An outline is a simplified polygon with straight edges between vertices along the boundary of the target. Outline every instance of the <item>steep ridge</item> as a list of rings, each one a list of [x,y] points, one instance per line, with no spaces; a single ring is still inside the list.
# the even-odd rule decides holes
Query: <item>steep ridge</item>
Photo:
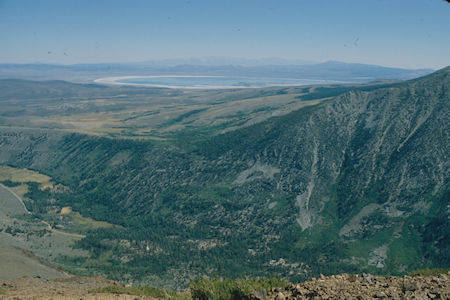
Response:
[[[363,271],[397,274],[422,266],[449,266],[449,165],[450,67],[426,77],[370,92],[352,91],[316,106],[304,108],[285,116],[272,118],[262,123],[214,137],[198,143],[177,143],[167,146],[158,146],[151,142],[125,141],[47,131],[1,129],[0,162],[39,170],[70,187],[70,192],[60,195],[50,195],[59,207],[69,206],[87,216],[121,225],[121,229],[98,230],[90,232],[77,246],[90,250],[94,260],[100,257],[99,249],[110,252],[109,264],[84,264],[87,269],[99,270],[117,279],[132,278],[185,287],[190,278],[203,274],[234,276],[245,274],[260,275],[270,273],[298,280],[324,273]],[[49,209],[56,205],[41,199],[37,206]],[[111,273],[118,264],[122,275]]]

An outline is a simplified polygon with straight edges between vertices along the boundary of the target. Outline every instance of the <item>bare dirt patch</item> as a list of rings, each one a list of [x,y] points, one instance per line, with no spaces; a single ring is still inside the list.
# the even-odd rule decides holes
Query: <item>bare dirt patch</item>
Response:
[[[119,295],[111,294],[89,293],[89,290],[100,288],[113,285],[118,285],[118,283],[114,281],[101,278],[77,277],[51,279],[27,277],[24,277],[13,281],[0,281],[0,286],[6,294],[4,295],[0,295],[0,299],[154,299],[154,298],[143,296]]]

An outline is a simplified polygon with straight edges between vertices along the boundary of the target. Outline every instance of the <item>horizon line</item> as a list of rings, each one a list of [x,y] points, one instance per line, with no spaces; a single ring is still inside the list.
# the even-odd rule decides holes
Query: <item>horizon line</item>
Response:
[[[431,70],[436,71],[448,67],[449,65],[438,67],[439,68],[429,67],[420,68],[414,67],[403,67],[370,63],[356,62],[349,62],[336,60],[316,61],[307,61],[295,63],[295,61],[300,59],[268,58],[273,60],[278,59],[288,61],[285,63],[255,63],[251,64],[233,63],[210,63],[206,62],[204,63],[198,62],[194,63],[186,62],[182,63],[183,59],[187,61],[192,60],[204,60],[203,58],[172,58],[152,60],[134,61],[127,61],[91,62],[62,63],[54,62],[0,62],[0,65],[44,65],[66,67],[81,65],[146,65],[144,64],[155,65],[162,67],[191,66],[217,67],[222,66],[251,67],[274,66],[308,66],[325,64],[330,63],[336,63],[352,65],[360,65],[380,67],[396,69],[413,70]],[[235,57],[206,57],[208,58],[223,59],[255,61],[262,61],[266,58],[254,59]],[[176,61],[181,61],[173,64],[168,63],[171,61]],[[293,63],[288,63],[291,59]]]

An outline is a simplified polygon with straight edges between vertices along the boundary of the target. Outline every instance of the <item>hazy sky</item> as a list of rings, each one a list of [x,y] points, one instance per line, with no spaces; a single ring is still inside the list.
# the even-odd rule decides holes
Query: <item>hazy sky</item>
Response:
[[[202,1],[150,0],[146,1],[46,0],[0,0],[0,63],[17,63],[36,62],[70,64],[77,63],[145,61],[162,59],[218,56],[248,58],[276,57],[320,62],[334,60],[413,68],[439,68],[450,65],[450,4],[442,0],[321,0],[297,1],[279,0],[275,1],[255,0],[206,0]]]

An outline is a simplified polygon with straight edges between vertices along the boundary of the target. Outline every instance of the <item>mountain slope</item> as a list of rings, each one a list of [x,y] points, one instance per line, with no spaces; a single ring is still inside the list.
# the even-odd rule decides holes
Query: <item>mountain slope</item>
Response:
[[[91,251],[90,260],[64,260],[65,265],[104,273],[121,280],[149,280],[166,285],[185,286],[191,278],[203,274],[216,274],[228,276],[273,274],[299,280],[321,273],[351,272],[361,270],[373,272],[398,274],[422,266],[449,266],[449,210],[449,133],[450,67],[426,77],[370,92],[352,91],[328,101],[200,142],[190,142],[187,136],[182,142],[164,146],[150,142],[114,140],[89,136],[33,130],[15,131],[3,128],[0,145],[2,149],[1,162],[39,170],[70,188],[67,193],[42,195],[32,205],[41,212],[50,211],[56,207],[70,206],[83,215],[121,225],[112,229],[91,230],[77,246]],[[54,218],[55,222],[64,227],[64,218]]]

